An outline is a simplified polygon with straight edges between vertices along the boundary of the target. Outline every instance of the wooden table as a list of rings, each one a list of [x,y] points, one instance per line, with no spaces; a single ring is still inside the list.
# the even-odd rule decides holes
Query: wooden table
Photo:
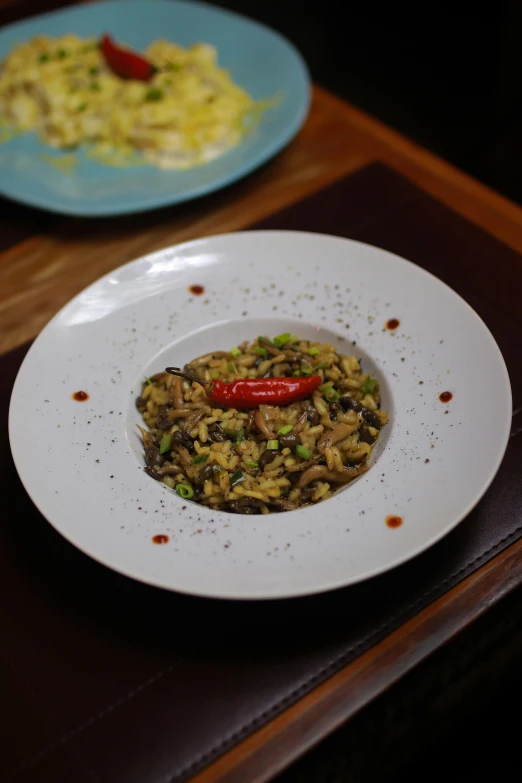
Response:
[[[15,245],[0,256],[0,352],[6,351],[35,336],[62,305],[87,285],[114,268],[143,254],[179,242],[202,236],[238,230],[290,204],[371,162],[379,160],[390,165],[458,212],[517,250],[522,251],[522,209],[414,144],[399,134],[322,89],[315,86],[310,116],[298,138],[277,158],[242,182],[214,196],[180,207],[174,220],[170,211],[108,221],[66,219],[61,226]]]
[[[34,337],[65,302],[99,276],[140,255],[174,243],[211,234],[238,230],[288,205],[371,162],[382,161],[399,171],[444,203],[518,251],[522,251],[522,209],[350,105],[316,86],[310,115],[302,132],[278,157],[242,182],[210,197],[179,207],[173,221],[171,210],[108,221],[98,220],[61,219],[50,229],[22,241],[0,254],[0,354]],[[522,583],[522,542],[514,544],[317,689],[234,748],[193,779],[199,783],[267,780],[361,710],[379,695],[425,661]]]

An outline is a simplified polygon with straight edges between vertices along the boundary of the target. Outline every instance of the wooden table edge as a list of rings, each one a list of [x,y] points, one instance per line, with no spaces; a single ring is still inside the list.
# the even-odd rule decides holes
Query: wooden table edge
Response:
[[[481,616],[522,582],[522,540],[514,543],[352,662],[332,677],[235,746],[191,779],[191,783],[265,783],[317,744],[443,645]]]
[[[327,99],[350,123],[378,140],[432,174],[437,178],[450,182],[500,213],[520,222],[522,232],[522,207],[438,156],[346,100],[337,96],[319,85],[314,84],[313,91],[315,95]],[[429,190],[425,183],[421,187]]]

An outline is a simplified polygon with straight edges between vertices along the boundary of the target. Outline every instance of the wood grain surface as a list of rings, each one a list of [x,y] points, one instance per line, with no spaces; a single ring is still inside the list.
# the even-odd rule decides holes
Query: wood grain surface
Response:
[[[239,230],[373,161],[380,160],[397,169],[440,200],[517,250],[522,251],[522,209],[405,139],[395,132],[320,88],[315,86],[310,116],[299,136],[277,157],[246,179],[215,194],[189,203],[140,215],[109,219],[49,218],[49,229],[39,220],[39,234],[23,241],[0,254],[0,353],[15,347],[36,335],[63,304],[98,277],[141,255],[166,246],[198,237]],[[23,214],[16,219],[23,222]]]

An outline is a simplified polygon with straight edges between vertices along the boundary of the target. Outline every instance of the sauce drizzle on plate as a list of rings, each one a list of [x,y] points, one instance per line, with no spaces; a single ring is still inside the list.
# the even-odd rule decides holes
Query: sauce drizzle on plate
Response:
[[[84,391],[80,390],[75,392],[72,395],[72,399],[79,402],[83,402],[89,399],[89,394]]]

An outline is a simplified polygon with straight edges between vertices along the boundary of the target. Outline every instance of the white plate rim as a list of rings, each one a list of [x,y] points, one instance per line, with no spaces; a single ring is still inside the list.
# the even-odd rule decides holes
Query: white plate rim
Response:
[[[481,317],[458,293],[439,278],[416,264],[396,254],[370,244],[319,232],[268,230],[221,233],[173,245],[132,260],[101,277],[70,300],[51,320],[34,341],[20,367],[12,391],[9,410],[9,434],[14,462],[22,483],[32,500],[50,524],[73,545],[90,557],[117,572],[151,585],[196,596],[242,600],[261,600],[291,598],[326,592],[366,580],[395,568],[416,557],[446,536],[467,516],[480,501],[490,486],[498,471],[508,445],[511,423],[512,401],[510,380],[504,358],[491,332]],[[217,241],[235,240],[239,237],[247,237],[254,240],[269,236],[275,238],[282,236],[311,237],[328,241],[334,240],[352,247],[369,248],[401,264],[413,268],[458,300],[461,307],[471,315],[496,353],[503,372],[502,384],[503,396],[502,406],[505,410],[504,425],[497,442],[495,459],[491,463],[488,477],[479,493],[471,499],[460,514],[414,551],[405,552],[403,556],[395,559],[393,563],[350,580],[326,582],[318,586],[293,590],[270,590],[241,595],[227,592],[220,593],[169,585],[151,578],[146,578],[107,561],[86,547],[79,544],[77,540],[48,516],[42,508],[42,500],[36,497],[24,480],[24,470],[13,426],[17,387],[22,369],[38,351],[40,343],[46,332],[65,310],[82,295],[106,281],[115,273],[133,266],[145,259],[156,257],[170,251],[182,252]]]

